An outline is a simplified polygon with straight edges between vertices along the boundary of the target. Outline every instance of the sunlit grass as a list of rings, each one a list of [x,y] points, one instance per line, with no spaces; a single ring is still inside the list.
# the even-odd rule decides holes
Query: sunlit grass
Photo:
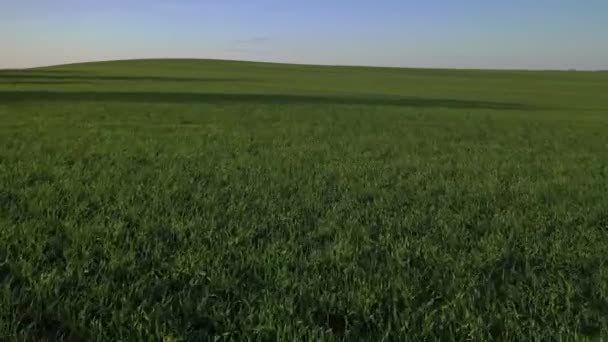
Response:
[[[608,120],[607,75],[599,73],[543,73],[333,68],[205,61],[134,61],[70,66],[57,69],[25,71],[0,71],[0,339],[147,340],[266,339],[270,340],[367,339],[515,340],[601,338],[608,332]]]

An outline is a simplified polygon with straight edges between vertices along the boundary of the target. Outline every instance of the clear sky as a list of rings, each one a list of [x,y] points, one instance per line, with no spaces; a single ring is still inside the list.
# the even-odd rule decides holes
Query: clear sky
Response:
[[[428,67],[559,69],[608,69],[608,0],[0,0],[0,68],[23,67],[96,60],[173,57],[235,59],[304,63]]]

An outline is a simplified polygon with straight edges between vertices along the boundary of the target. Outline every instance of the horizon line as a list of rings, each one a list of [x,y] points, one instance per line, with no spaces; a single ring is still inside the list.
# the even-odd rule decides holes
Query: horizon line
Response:
[[[105,59],[63,63],[17,68],[0,68],[0,71],[22,71],[49,68],[89,64],[119,62],[140,61],[217,61],[266,64],[287,65],[319,67],[337,68],[335,67],[352,68],[394,69],[413,70],[443,70],[466,71],[488,71],[507,72],[511,71],[532,72],[578,72],[585,73],[608,72],[608,69],[588,69],[566,68],[562,69],[554,68],[541,69],[541,68],[464,68],[454,67],[428,67],[406,66],[392,66],[356,64],[322,64],[289,62],[283,62],[267,60],[226,59],[214,58],[188,57],[144,57],[146,58]]]

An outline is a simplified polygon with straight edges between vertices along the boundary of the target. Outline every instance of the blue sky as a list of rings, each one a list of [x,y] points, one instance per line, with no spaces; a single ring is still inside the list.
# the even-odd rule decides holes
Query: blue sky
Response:
[[[33,0],[1,0],[0,5],[0,68],[23,67],[96,60],[173,57],[237,59],[303,63],[427,67],[556,69],[608,69],[608,1],[603,0],[297,0]]]

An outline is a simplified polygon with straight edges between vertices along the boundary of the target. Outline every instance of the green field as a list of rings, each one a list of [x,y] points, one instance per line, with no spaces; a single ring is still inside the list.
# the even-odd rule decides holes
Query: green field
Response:
[[[71,65],[38,69],[0,71],[0,340],[232,340],[492,340],[608,339],[608,73],[438,70],[312,66],[202,60],[138,60]]]

